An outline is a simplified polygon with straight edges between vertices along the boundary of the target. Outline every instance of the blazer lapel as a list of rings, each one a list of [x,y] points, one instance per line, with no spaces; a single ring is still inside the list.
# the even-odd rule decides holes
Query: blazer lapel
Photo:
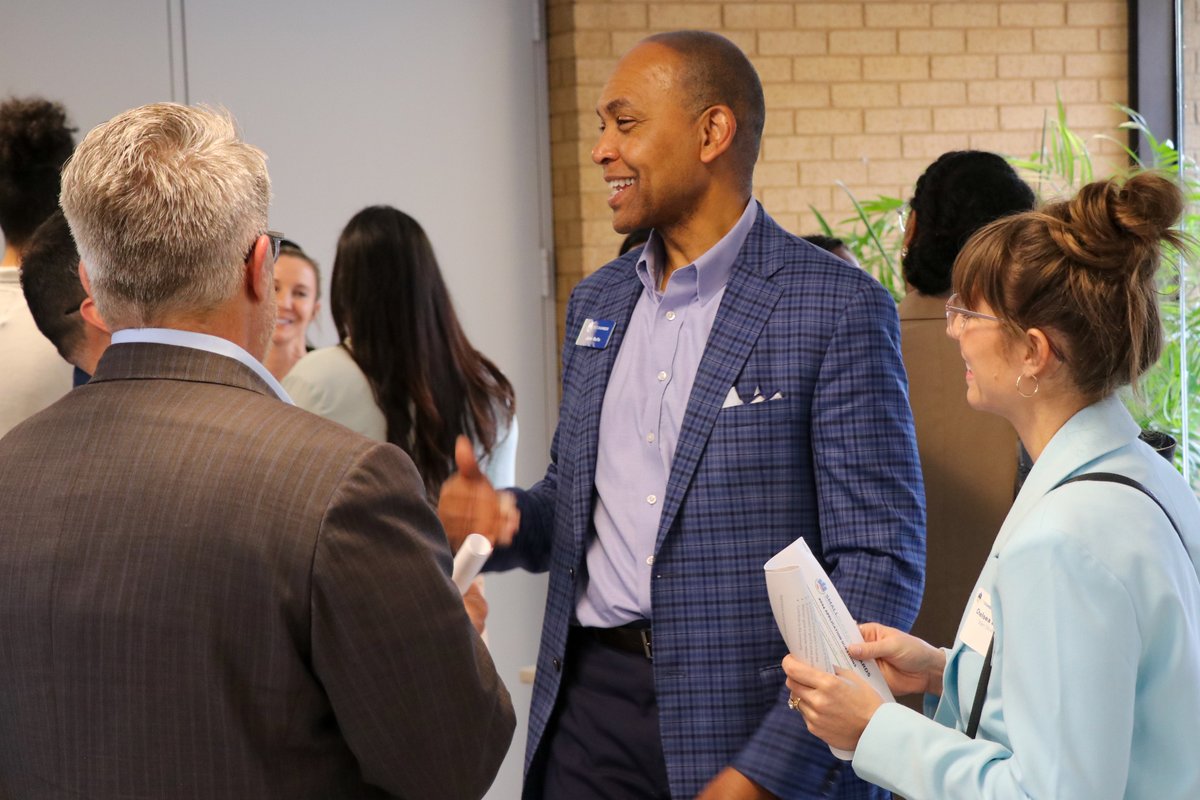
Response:
[[[781,294],[781,290],[765,277],[774,271],[773,265],[764,260],[765,240],[778,229],[760,208],[757,220],[736,260],[701,360],[683,421],[672,465],[655,545],[656,555],[671,527],[698,464],[726,395],[740,372]]]
[[[589,356],[586,373],[582,375],[578,419],[579,428],[574,439],[578,444],[575,461],[577,473],[573,482],[572,509],[573,530],[576,560],[582,558],[592,517],[594,486],[601,412],[609,378],[635,305],[644,288],[637,278],[632,262],[627,269],[611,271],[613,276],[607,284],[597,286],[594,293],[595,303],[581,305],[581,314],[588,318],[614,321],[614,328],[606,348]]]

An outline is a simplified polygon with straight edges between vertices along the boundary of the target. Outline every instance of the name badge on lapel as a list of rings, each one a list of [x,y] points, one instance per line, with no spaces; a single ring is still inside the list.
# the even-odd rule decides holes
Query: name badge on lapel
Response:
[[[965,645],[981,655],[986,654],[994,633],[994,626],[990,593],[977,587],[971,606],[970,612],[963,625],[961,639]]]
[[[612,333],[615,326],[613,321],[587,318],[582,324],[575,343],[578,346],[596,349],[603,349],[607,347]]]

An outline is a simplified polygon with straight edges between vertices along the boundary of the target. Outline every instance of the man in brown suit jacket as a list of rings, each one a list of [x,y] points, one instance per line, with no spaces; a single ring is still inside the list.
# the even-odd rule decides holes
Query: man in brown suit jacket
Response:
[[[88,134],[64,174],[62,202],[83,259],[82,279],[115,334],[92,382],[18,427],[0,443],[0,769],[1,798],[475,798],[486,792],[510,742],[515,722],[510,699],[450,580],[448,545],[411,461],[395,446],[376,443],[293,407],[260,362],[274,322],[273,251],[278,239],[265,231],[270,186],[261,152],[241,142],[227,114],[160,103],[124,113]]]

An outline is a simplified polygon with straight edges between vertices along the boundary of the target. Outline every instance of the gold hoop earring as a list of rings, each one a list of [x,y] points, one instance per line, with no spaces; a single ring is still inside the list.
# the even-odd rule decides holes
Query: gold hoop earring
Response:
[[[1025,398],[1031,398],[1038,393],[1040,387],[1040,383],[1037,375],[1024,376],[1023,374],[1018,376],[1016,383],[1016,390],[1019,395]],[[1027,394],[1021,391],[1021,383],[1023,378],[1030,377],[1034,382],[1034,386],[1033,391]]]

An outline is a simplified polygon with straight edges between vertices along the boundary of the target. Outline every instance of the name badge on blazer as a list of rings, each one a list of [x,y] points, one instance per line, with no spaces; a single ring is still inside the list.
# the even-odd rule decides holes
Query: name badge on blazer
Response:
[[[986,654],[994,633],[994,626],[992,612],[992,601],[989,592],[977,587],[973,599],[968,617],[964,622],[961,637],[965,645],[981,655]]]
[[[582,324],[575,343],[578,346],[596,349],[603,349],[607,347],[612,333],[615,326],[613,321],[588,318]]]

